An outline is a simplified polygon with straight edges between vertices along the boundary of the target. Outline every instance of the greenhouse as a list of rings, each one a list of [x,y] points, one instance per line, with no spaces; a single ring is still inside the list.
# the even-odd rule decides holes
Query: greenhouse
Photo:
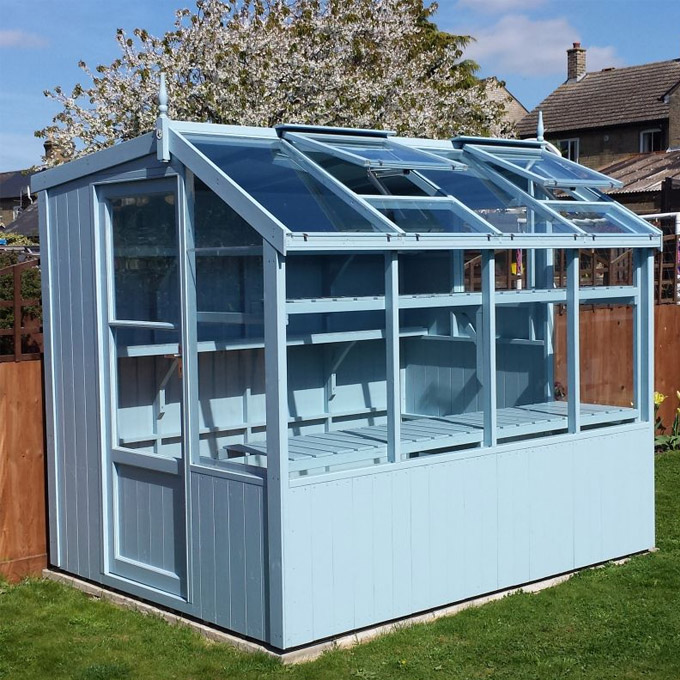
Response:
[[[51,563],[61,570],[180,612],[282,651],[654,547],[652,268],[661,233],[600,192],[615,181],[559,156],[538,136],[537,141],[461,137],[440,141],[399,137],[386,131],[284,125],[269,129],[172,121],[163,112],[153,132],[34,176],[40,202],[44,281]],[[583,384],[596,376],[580,349],[579,314],[593,305],[619,305],[627,312],[632,390],[606,402],[586,399]],[[633,285],[582,285],[578,271],[581,251],[633,249]],[[565,262],[565,276],[556,276],[557,261]]]

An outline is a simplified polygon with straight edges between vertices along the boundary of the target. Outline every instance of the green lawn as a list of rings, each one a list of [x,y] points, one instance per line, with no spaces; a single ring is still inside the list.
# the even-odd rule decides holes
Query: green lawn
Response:
[[[79,592],[48,581],[30,581],[14,587],[0,585],[0,678],[97,680],[127,678],[209,679],[214,678],[368,679],[421,678],[500,678],[553,680],[559,678],[655,678],[680,679],[680,452],[664,454],[656,458],[658,552],[634,558],[624,565],[585,571],[563,584],[535,595],[517,594],[439,621],[404,629],[349,650],[328,653],[315,662],[287,668],[264,656],[240,653],[227,646],[207,642],[188,629],[170,626],[161,620],[117,608],[105,602],[90,600]]]

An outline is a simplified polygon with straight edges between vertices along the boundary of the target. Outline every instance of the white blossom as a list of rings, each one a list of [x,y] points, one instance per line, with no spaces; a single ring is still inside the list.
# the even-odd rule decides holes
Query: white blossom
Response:
[[[170,118],[241,125],[272,126],[283,122],[396,130],[398,134],[440,138],[457,134],[505,133],[500,123],[504,105],[488,100],[483,83],[474,77],[477,65],[461,58],[470,38],[442,33],[429,20],[437,6],[424,7],[422,0],[199,0],[195,11],[177,10],[174,29],[157,38],[143,29],[135,29],[132,37],[120,28],[116,36],[122,55],[108,66],[99,66],[93,71],[82,61],[80,65],[91,81],[90,86],[76,85],[69,96],[59,87],[44,94],[59,101],[63,107],[50,125],[35,134],[52,140],[61,160],[76,157],[152,130],[155,121],[159,71],[167,74]]]

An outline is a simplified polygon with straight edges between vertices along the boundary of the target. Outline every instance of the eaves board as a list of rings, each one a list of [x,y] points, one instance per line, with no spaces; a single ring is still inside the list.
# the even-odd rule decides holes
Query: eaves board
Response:
[[[31,187],[34,192],[49,189],[91,175],[113,168],[129,161],[156,153],[156,140],[153,133],[147,133],[137,138],[119,144],[53,168],[34,174],[31,179]]]
[[[661,248],[661,237],[656,235],[619,234],[607,235],[565,234],[524,234],[495,236],[491,235],[410,234],[398,235],[382,234],[312,233],[287,233],[286,238],[286,252],[350,252],[354,253],[384,251],[475,250],[559,249],[626,248]]]

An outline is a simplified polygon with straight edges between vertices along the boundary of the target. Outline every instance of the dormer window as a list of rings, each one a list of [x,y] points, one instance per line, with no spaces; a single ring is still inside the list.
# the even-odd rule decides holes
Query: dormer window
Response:
[[[639,149],[640,153],[648,153],[663,150],[663,139],[662,130],[659,128],[654,128],[652,129],[644,130],[640,132],[640,147]]]

